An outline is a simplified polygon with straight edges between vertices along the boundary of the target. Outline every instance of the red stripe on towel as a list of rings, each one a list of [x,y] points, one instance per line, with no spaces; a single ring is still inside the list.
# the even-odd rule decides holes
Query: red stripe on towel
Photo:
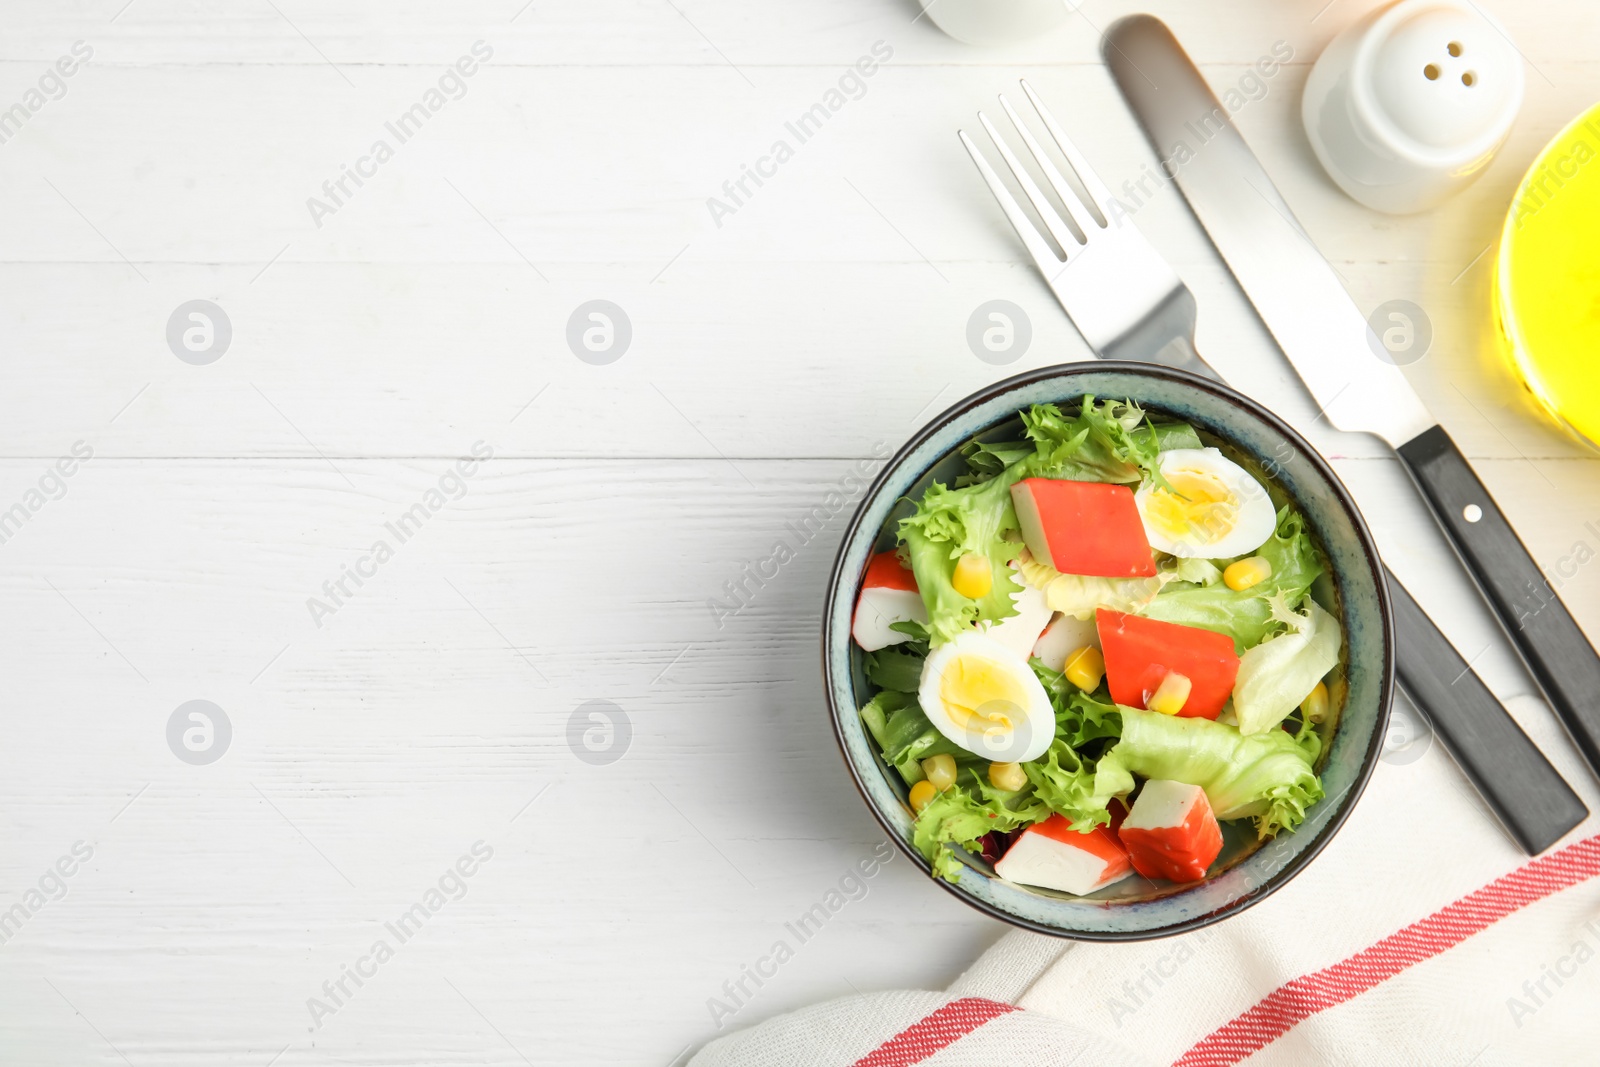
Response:
[[[1408,968],[1441,953],[1527,905],[1600,874],[1600,836],[1595,836],[1533,861],[1339,963],[1288,982],[1248,1010],[1200,1041],[1177,1061],[1174,1067],[1229,1067],[1268,1045],[1309,1016],[1359,995]]]
[[[996,1017],[1017,1010],[1014,1006],[979,997],[968,997],[949,1002],[884,1043],[855,1063],[852,1067],[911,1067],[954,1043]]]

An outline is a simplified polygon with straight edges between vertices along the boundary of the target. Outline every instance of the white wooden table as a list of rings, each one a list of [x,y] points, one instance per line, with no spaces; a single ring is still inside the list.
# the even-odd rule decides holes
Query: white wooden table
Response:
[[[0,822],[0,1056],[6,1063],[172,1065],[667,1063],[716,1032],[708,1006],[883,838],[846,778],[823,714],[816,645],[823,580],[849,509],[803,546],[789,531],[856,467],[958,396],[1003,374],[1085,356],[952,134],[1021,74],[1043,91],[1114,188],[1152,162],[1096,57],[1098,31],[1134,3],[1091,0],[1061,33],[1011,50],[975,50],[945,38],[906,0],[627,0],[350,3],[81,0],[0,10],[0,105],[30,112],[0,147],[1,512],[18,503],[0,553],[7,622]],[[1220,86],[1283,39],[1296,58],[1238,121],[1364,307],[1409,298],[1432,317],[1434,349],[1408,372],[1597,636],[1600,571],[1573,563],[1600,548],[1600,462],[1532,417],[1489,342],[1487,248],[1522,169],[1551,134],[1593,100],[1600,6],[1487,0],[1528,56],[1528,102],[1509,146],[1477,186],[1430,215],[1394,220],[1357,208],[1315,168],[1295,115],[1309,61],[1369,1],[1164,0],[1154,3]],[[1531,691],[1398,471],[1373,443],[1327,433],[1170,188],[1140,209],[1139,222],[1199,294],[1201,352],[1335,455],[1392,563],[1499,693]],[[727,1022],[731,1027],[850,990],[946,984],[1002,929],[892,861]],[[1027,310],[1034,340],[1009,368],[981,363],[964,341],[970,312],[997,297]],[[578,359],[565,341],[569,316],[596,298],[624,309],[632,343],[610,364]],[[232,339],[213,363],[181,361],[167,342],[168,317],[192,299],[220,306]],[[232,727],[222,758],[197,766],[168,746],[169,719],[189,700],[213,701]],[[709,604],[782,537],[795,557],[720,626]],[[875,48],[892,53],[803,145],[788,129]],[[613,762],[586,762],[569,743],[569,719],[591,699],[619,707],[630,728],[589,736]],[[1541,705],[1519,701],[1518,714],[1593,800],[1590,784]],[[733,204],[722,188],[758,163],[772,175]],[[93,55],[58,82],[50,73],[79,40]],[[449,472],[476,448],[493,456],[457,482]],[[761,164],[783,138],[793,157]],[[412,114],[404,142],[386,126]]]

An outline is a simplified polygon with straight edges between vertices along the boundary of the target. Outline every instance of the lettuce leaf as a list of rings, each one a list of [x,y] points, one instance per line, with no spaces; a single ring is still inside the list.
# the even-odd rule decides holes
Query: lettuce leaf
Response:
[[[1155,577],[1141,578],[1115,578],[1064,574],[1034,559],[1028,554],[1019,559],[1018,570],[1028,584],[1042,591],[1050,608],[1083,620],[1092,619],[1100,607],[1128,613],[1144,613],[1158,600],[1158,595],[1168,583],[1179,579],[1175,570],[1159,571]]]
[[[1272,564],[1272,576],[1255,586],[1238,592],[1219,582],[1209,585],[1169,584],[1139,612],[1151,618],[1209,629],[1232,637],[1239,652],[1250,649],[1283,628],[1283,623],[1273,615],[1272,599],[1280,595],[1293,604],[1300,601],[1326,567],[1299,513],[1287,506],[1278,511],[1276,532],[1253,554],[1265,557]]]
[[[1151,423],[1150,428],[1155,434],[1159,452],[1163,452],[1182,449],[1198,449],[1206,447],[1195,430],[1189,424],[1178,422]]]
[[[923,656],[927,655],[930,645],[929,636],[926,626],[921,622],[914,620],[906,620],[891,623],[889,628],[894,631],[906,634],[909,640],[898,645],[901,649]]]
[[[1162,438],[1146,421],[1142,409],[1128,401],[1105,401],[1097,403],[1092,395],[1084,396],[1077,416],[1067,416],[1054,404],[1036,405],[1021,415],[1027,437],[1035,443],[1035,455],[1021,462],[1025,469],[1021,476],[1118,483],[1137,483],[1149,478],[1164,485],[1157,464]]]
[[[1233,726],[1198,718],[1185,718],[1121,707],[1122,739],[1099,761],[1103,767],[1109,760],[1127,771],[1149,779],[1171,779],[1203,788],[1218,820],[1252,817],[1262,839],[1302,823],[1307,807],[1323,797],[1323,788],[1312,767],[1321,743],[1307,730],[1298,737],[1278,728],[1246,736]]]
[[[1040,405],[1023,418],[1033,418],[1038,439],[969,443],[962,448],[970,473],[957,480],[957,485],[976,484],[994,477],[1020,460],[1036,455],[1049,457],[1062,444],[1095,421],[1094,414],[1088,418],[1067,419],[1054,406]],[[1106,461],[1106,454],[1122,448],[1120,428],[1131,431],[1140,425],[1131,415],[1132,404],[1118,405],[1115,412],[1111,412],[1112,402],[1106,402],[1096,413],[1117,422],[1119,430],[1107,427],[1104,435],[1085,434],[1088,453],[1078,465],[1084,480],[1104,480],[1093,475],[1095,471],[1113,468]],[[1153,434],[1157,453],[1175,449],[1198,449],[1204,446],[1196,431],[1187,424],[1179,422],[1146,422],[1140,434]],[[1027,475],[1070,477],[1068,473],[1048,474],[1041,469]],[[1126,473],[1126,467],[1116,466],[1118,474]]]
[[[1338,622],[1309,596],[1304,599],[1303,614],[1290,610],[1282,597],[1274,597],[1272,603],[1273,617],[1288,626],[1288,630],[1246,651],[1241,658],[1232,698],[1239,731],[1247,736],[1277,727],[1339,662],[1343,636]]]
[[[1054,813],[1062,815],[1083,832],[1110,823],[1109,802],[1115,797],[1125,796],[1134,789],[1134,780],[1126,768],[1110,753],[1092,765],[1058,738],[1042,758],[1022,765],[1034,789],[1034,795]]]
[[[886,748],[887,726],[888,717],[895,711],[916,700],[910,694],[888,691],[884,691],[877,694],[858,710],[863,723],[881,751]]]
[[[1021,531],[1009,490],[1015,479],[1007,472],[977,486],[953,490],[937,482],[928,489],[914,514],[900,521],[899,536],[908,547],[909,562],[927,609],[929,638],[934,647],[949,641],[977,621],[999,621],[1017,612],[1011,597],[1020,590],[1009,563],[1024,549],[1020,541],[1007,540],[1006,533]],[[988,559],[993,581],[988,595],[973,601],[957,592],[951,583],[957,560],[970,553]]]
[[[868,680],[880,689],[912,694],[918,691],[926,652],[920,652],[906,647],[906,642],[865,654],[863,662]]]
[[[972,441],[962,447],[962,451],[971,473],[957,478],[957,487],[982,483],[1002,473],[1005,469],[1034,454],[1036,448],[1032,441],[1018,441],[988,442]]]
[[[1118,737],[1121,729],[1119,709],[1115,704],[1098,700],[1066,680],[1064,673],[1048,667],[1034,657],[1029,663],[1054,705],[1056,720],[1056,738],[1074,749],[1080,748],[1090,741]]]
[[[1087,740],[1117,736],[1120,708],[1077,692],[1057,702],[1058,734],[1045,756],[1022,765],[1029,784],[1014,793],[998,789],[988,781],[988,761],[952,746],[927,723],[914,701],[902,707],[899,693],[890,701],[898,708],[883,721],[880,743],[909,783],[924,777],[918,760],[948,750],[958,762],[958,783],[937,796],[915,819],[913,842],[932,865],[936,876],[955,882],[962,865],[947,843],[976,852],[979,838],[991,832],[1012,832],[1059,813],[1086,831],[1110,821],[1108,806],[1113,798],[1127,795],[1134,787],[1133,778],[1118,761],[1102,757],[1096,764],[1073,748]],[[1034,667],[1048,683],[1048,676],[1061,677],[1035,661]]]
[[[1201,586],[1213,585],[1222,580],[1222,569],[1210,560],[1191,557],[1169,557],[1160,566],[1165,569],[1170,569],[1179,581]]]
[[[991,832],[1010,832],[1044,820],[1051,815],[1051,810],[1035,797],[1001,793],[991,788],[981,800],[957,785],[939,794],[916,817],[913,833],[913,844],[932,866],[934,876],[953,883],[959,881],[962,865],[954,852],[944,846],[951,844],[973,852],[979,849],[979,839]]]
[[[879,746],[885,761],[894,766],[909,786],[925,778],[920,762],[934,755],[948,754],[964,760],[972,755],[947,739],[928,719],[913,694],[887,691],[878,694],[861,709],[863,721]]]

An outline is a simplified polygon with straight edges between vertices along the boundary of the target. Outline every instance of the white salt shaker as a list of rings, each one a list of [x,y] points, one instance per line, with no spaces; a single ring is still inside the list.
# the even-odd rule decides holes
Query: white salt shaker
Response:
[[[1306,83],[1301,112],[1312,148],[1331,177],[1349,196],[1374,209],[1395,214],[1415,212],[1434,206],[1477,178],[1507,138],[1525,93],[1522,60],[1502,27],[1470,0],[1403,0],[1370,14],[1338,35],[1319,57]]]
[[[996,45],[1010,43],[1045,33],[1064,24],[1080,0],[921,0],[926,15],[947,34],[966,43],[980,45]]]

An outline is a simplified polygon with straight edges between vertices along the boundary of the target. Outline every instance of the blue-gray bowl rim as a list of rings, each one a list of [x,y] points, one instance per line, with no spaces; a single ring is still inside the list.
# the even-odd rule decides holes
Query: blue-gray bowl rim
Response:
[[[1037,368],[999,381],[966,396],[923,425],[890,457],[861,498],[845,531],[831,569],[824,604],[821,648],[825,698],[836,743],[853,783],[869,811],[899,849],[938,886],[972,908],[1017,927],[1068,940],[1106,942],[1134,942],[1155,940],[1201,929],[1253,906],[1287,884],[1306,867],[1337,833],[1361,797],[1382,752],[1395,686],[1395,640],[1392,607],[1384,568],[1375,543],[1355,500],[1326,459],[1288,423],[1253,399],[1216,380],[1155,363],[1096,359]],[[1096,371],[1129,373],[1167,380],[1212,394],[1265,423],[1291,443],[1327,482],[1349,519],[1374,580],[1381,617],[1384,657],[1381,669],[1378,716],[1347,798],[1311,842],[1257,889],[1213,911],[1160,928],[1141,930],[1067,930],[1015,915],[961,890],[960,886],[932,877],[931,866],[879,809],[868,791],[860,770],[850,759],[844,733],[844,715],[858,716],[859,708],[841,708],[836,700],[830,649],[838,622],[831,611],[841,583],[856,583],[860,575],[844,573],[846,557],[872,504],[901,464],[945,424],[1009,391],[1062,375]]]

